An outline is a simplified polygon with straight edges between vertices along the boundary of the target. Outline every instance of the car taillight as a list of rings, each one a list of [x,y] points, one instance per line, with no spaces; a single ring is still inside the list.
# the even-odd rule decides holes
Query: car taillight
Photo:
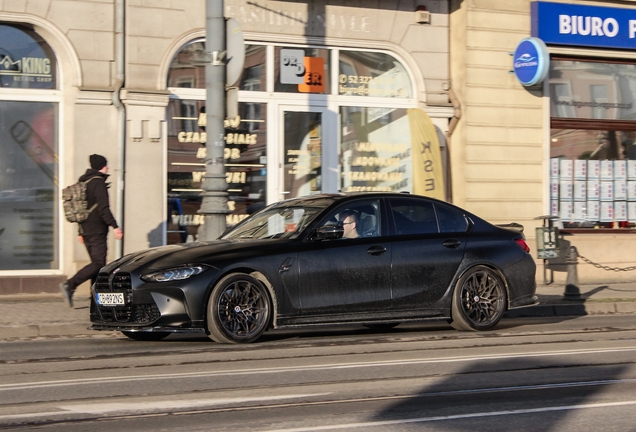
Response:
[[[515,243],[523,250],[527,253],[530,253],[530,249],[527,243],[522,239],[514,239]]]

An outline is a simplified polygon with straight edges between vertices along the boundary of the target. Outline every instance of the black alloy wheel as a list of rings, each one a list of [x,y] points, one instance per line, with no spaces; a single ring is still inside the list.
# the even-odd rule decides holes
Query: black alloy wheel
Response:
[[[506,309],[506,290],[500,277],[490,268],[483,266],[477,266],[468,270],[459,280],[453,294],[451,315],[452,319],[451,324],[455,329],[464,331],[487,330],[495,327],[503,316]]]
[[[207,314],[207,325],[210,338],[219,343],[248,343],[258,339],[268,326],[270,318],[270,304],[268,291],[260,281],[248,274],[231,274],[219,281],[212,292],[208,305]]]
[[[131,339],[139,341],[158,341],[163,339],[170,335],[170,332],[140,332],[124,331],[120,332]]]

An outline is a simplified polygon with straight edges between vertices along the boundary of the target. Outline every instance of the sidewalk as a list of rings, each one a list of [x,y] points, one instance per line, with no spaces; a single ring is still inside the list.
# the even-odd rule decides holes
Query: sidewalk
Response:
[[[0,296],[0,340],[23,338],[88,335],[97,335],[101,332],[88,330],[89,322],[89,289],[77,291],[74,297],[74,309],[69,308],[64,301],[61,294],[17,295]],[[506,313],[506,317],[530,317],[575,316],[597,314],[615,314],[636,313],[636,283],[616,283],[605,285],[579,285],[580,295],[564,297],[565,285],[556,283],[549,285],[538,285],[537,290],[539,305],[512,310]],[[572,293],[575,290],[568,290],[568,294]]]

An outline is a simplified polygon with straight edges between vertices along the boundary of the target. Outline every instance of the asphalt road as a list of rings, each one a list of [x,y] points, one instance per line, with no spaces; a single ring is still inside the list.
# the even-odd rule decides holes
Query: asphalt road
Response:
[[[257,344],[242,346],[218,345],[205,338],[172,336],[161,342],[138,342],[110,334],[65,338],[37,338],[0,343],[0,430],[83,431],[420,431],[476,431],[631,431],[636,429],[633,413],[636,406],[636,315],[594,316],[567,318],[506,319],[491,333],[461,333],[439,324],[400,326],[384,333],[355,327],[322,328],[311,331],[269,333]]]

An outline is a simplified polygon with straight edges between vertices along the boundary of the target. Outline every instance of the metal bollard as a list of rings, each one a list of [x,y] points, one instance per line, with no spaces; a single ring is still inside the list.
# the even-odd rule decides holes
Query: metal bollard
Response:
[[[574,246],[571,246],[566,260],[567,266],[567,276],[565,290],[564,295],[564,299],[569,300],[576,300],[580,299],[580,294],[578,276],[577,270],[578,262],[578,252]]]

